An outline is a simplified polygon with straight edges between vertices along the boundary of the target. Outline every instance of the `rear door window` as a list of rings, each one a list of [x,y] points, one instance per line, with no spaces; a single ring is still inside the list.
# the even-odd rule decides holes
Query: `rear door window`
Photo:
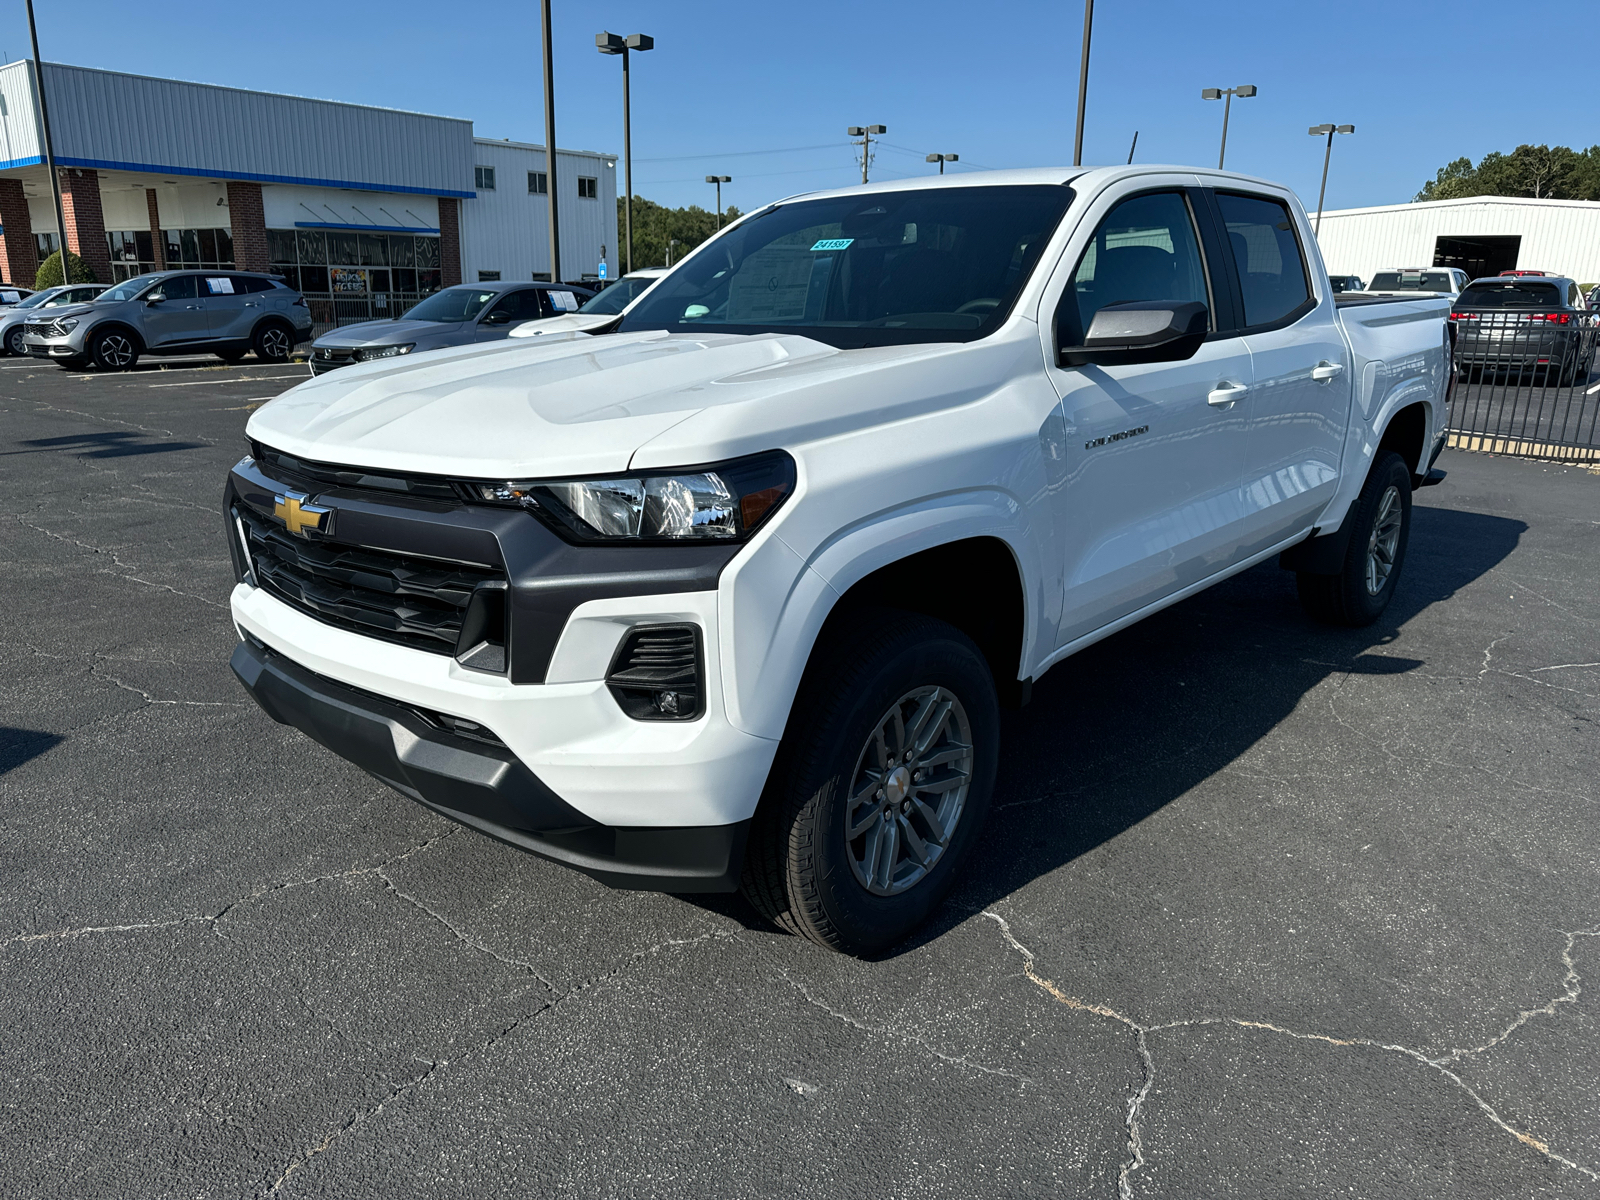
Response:
[[[1246,329],[1273,324],[1289,317],[1310,302],[1308,275],[1290,211],[1282,202],[1264,197],[1219,192],[1216,197],[1234,259],[1243,300]]]
[[[1464,308],[1531,307],[1561,307],[1562,300],[1560,290],[1553,285],[1522,279],[1509,279],[1503,282],[1497,281],[1470,285],[1458,298],[1458,306]]]

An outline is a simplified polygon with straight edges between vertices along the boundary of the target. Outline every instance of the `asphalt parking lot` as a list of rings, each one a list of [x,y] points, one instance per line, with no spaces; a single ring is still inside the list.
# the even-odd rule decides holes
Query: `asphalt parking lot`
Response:
[[[952,1196],[1192,1197],[1567,1197],[1600,1193],[1600,737],[1600,476],[1587,470],[1446,451],[1444,484],[1419,492],[1406,576],[1388,617],[1369,631],[1328,631],[1302,617],[1289,575],[1263,566],[1092,648],[1042,679],[1027,710],[1008,716],[996,808],[973,871],[923,934],[875,963],[842,958],[764,927],[740,901],[621,893],[453,826],[266,718],[233,681],[219,494],[251,408],[304,376],[304,368],[148,363],[129,375],[71,374],[4,358],[0,373],[0,1151],[8,1197]]]

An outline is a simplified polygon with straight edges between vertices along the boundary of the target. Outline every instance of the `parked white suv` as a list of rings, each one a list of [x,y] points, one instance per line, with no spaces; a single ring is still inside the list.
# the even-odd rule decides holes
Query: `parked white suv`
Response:
[[[1334,297],[1302,207],[1285,187],[1219,171],[1144,166],[964,174],[814,193],[765,207],[708,241],[597,337],[576,333],[441,351],[421,360],[359,365],[297,386],[251,416],[252,449],[226,481],[227,532],[237,568],[235,673],[266,710],[449,818],[623,888],[742,890],[772,920],[831,947],[867,953],[901,940],[942,896],[973,847],[996,778],[1001,704],[1019,704],[1051,664],[1149,614],[1275,555],[1296,572],[1305,606],[1331,623],[1367,624],[1384,612],[1404,566],[1412,495],[1441,447],[1451,371],[1445,300]]]

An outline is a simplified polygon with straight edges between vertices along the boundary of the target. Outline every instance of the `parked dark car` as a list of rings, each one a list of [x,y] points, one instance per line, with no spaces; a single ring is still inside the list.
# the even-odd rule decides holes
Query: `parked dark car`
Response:
[[[1479,278],[1470,282],[1454,302],[1451,318],[1457,330],[1456,363],[1474,374],[1535,374],[1547,382],[1568,385],[1592,372],[1596,355],[1597,319],[1572,279],[1547,274],[1536,277],[1524,275]]]
[[[528,282],[488,282],[447,288],[422,300],[398,318],[364,322],[335,329],[316,339],[308,359],[314,375],[355,363],[396,357],[448,347],[503,339],[521,323],[574,312],[594,293],[570,284],[558,285]]]
[[[1330,277],[1330,282],[1332,289],[1335,293],[1358,292],[1363,290],[1364,284],[1360,277],[1352,275],[1335,275]]]

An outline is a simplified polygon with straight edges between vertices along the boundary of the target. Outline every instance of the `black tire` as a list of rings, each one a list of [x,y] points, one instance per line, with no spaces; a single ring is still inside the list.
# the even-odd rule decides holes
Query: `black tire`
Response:
[[[757,909],[777,925],[827,947],[862,956],[882,951],[906,938],[944,897],[975,842],[987,811],[998,758],[999,715],[995,683],[984,656],[967,636],[949,624],[917,614],[873,610],[844,617],[849,630],[819,643],[802,683],[748,843],[741,888]],[[887,722],[893,744],[893,712],[901,712],[903,726],[912,724],[926,702],[931,714],[921,740],[927,749],[908,762],[891,756],[890,788],[871,791],[874,750],[876,731]],[[849,840],[850,791],[862,798],[853,812],[874,827]],[[938,820],[953,816],[940,845]],[[947,784],[966,773],[965,791]],[[913,839],[925,847],[920,856],[911,854]],[[862,877],[870,855],[872,884]],[[931,756],[926,772],[912,770]]]
[[[27,357],[29,352],[24,341],[24,331],[20,323],[7,334],[5,349],[8,354],[18,357]]]
[[[1370,625],[1382,615],[1392,598],[1402,572],[1411,524],[1412,476],[1404,458],[1391,450],[1379,454],[1347,518],[1352,526],[1342,570],[1336,575],[1297,573],[1299,600],[1310,615],[1329,624],[1356,627]],[[1398,528],[1385,556],[1382,548],[1393,512],[1398,511]],[[1380,576],[1376,589],[1372,585],[1373,577]]]
[[[99,371],[121,371],[133,369],[140,355],[140,349],[137,341],[132,335],[119,328],[93,334],[88,347],[90,360]]]
[[[258,359],[264,362],[280,363],[289,361],[295,342],[295,335],[288,325],[277,322],[268,322],[257,329],[252,341],[252,346]]]

